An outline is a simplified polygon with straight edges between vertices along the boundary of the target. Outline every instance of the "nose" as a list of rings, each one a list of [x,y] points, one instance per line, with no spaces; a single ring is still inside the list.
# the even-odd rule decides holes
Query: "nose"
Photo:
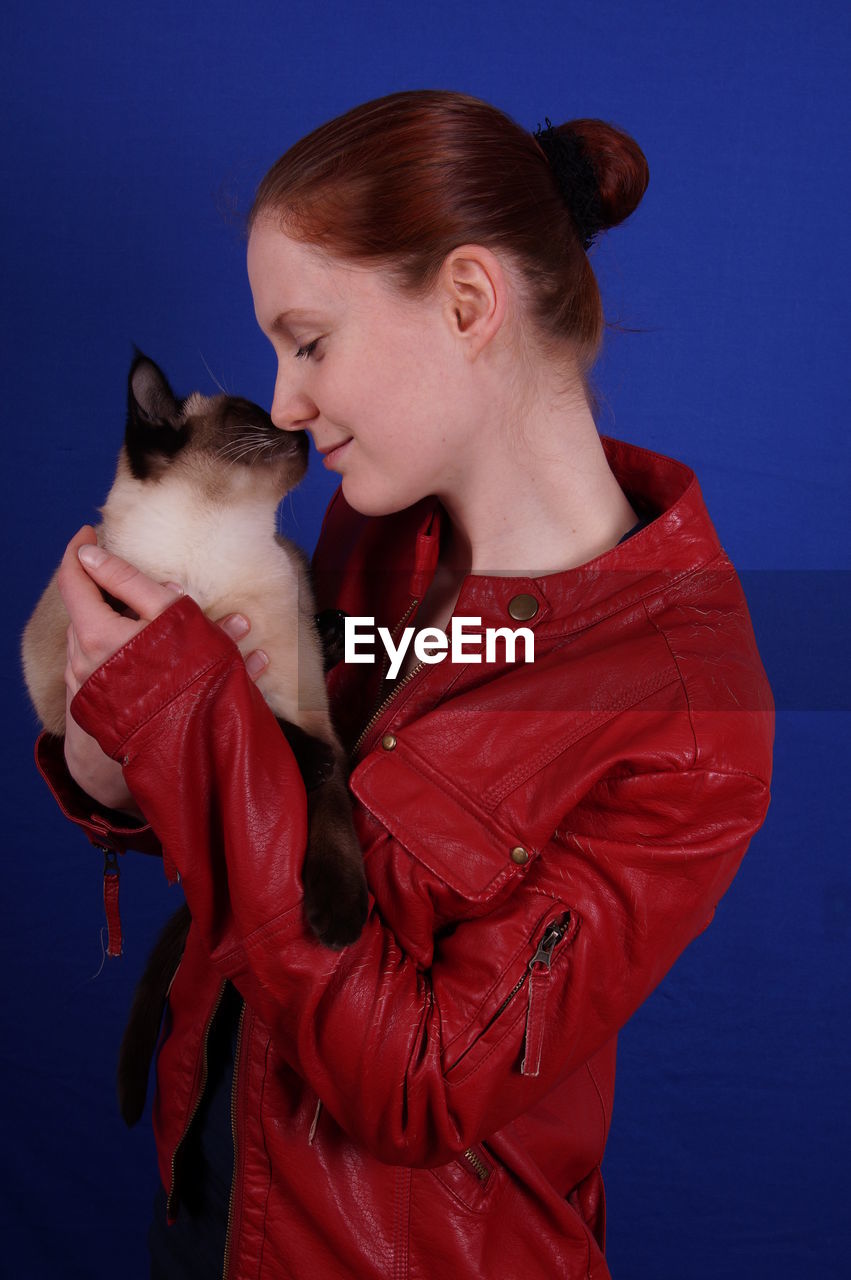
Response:
[[[317,416],[318,410],[314,402],[300,387],[298,376],[290,374],[286,375],[279,364],[270,414],[274,426],[281,430],[293,431],[302,430]]]

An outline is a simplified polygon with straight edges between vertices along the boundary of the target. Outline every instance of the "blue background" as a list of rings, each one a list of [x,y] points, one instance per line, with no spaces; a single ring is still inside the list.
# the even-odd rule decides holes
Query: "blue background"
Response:
[[[274,358],[254,322],[238,219],[263,171],[301,134],[356,103],[402,88],[453,87],[490,100],[527,126],[594,114],[624,126],[649,156],[651,187],[634,218],[593,250],[612,329],[597,374],[601,430],[677,456],[695,467],[723,543],[742,573],[778,708],[773,806],[717,916],[622,1034],[613,1130],[606,1156],[610,1263],[615,1280],[750,1279],[848,1275],[848,1035],[851,884],[847,863],[848,617],[847,237],[849,140],[847,131],[848,5],[824,3],[518,3],[432,1],[428,6],[263,3],[59,3],[18,0],[6,9],[2,79],[3,156],[3,513],[7,521],[3,760],[5,844],[2,1228],[4,1274],[27,1277],[146,1277],[145,1237],[156,1173],[148,1123],[127,1134],[116,1112],[112,1071],[128,997],[158,923],[176,904],[156,861],[133,855],[121,863],[126,956],[101,966],[101,862],[82,837],[59,817],[30,760],[35,721],[20,687],[17,636],[69,536],[104,500],[120,439],[132,342],[163,363],[178,393],[224,385],[266,405],[271,400]],[[334,478],[317,467],[286,510],[286,531],[311,550]]]

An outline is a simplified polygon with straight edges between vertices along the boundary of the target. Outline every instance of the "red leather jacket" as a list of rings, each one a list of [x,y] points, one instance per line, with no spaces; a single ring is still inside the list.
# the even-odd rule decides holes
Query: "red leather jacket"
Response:
[[[340,730],[354,751],[351,791],[373,902],[362,937],[339,953],[319,946],[303,920],[300,869],[305,840],[306,798],[292,754],[230,640],[183,597],[91,676],[75,698],[73,715],[124,767],[127,781],[181,878],[194,922],[170,995],[158,1061],[154,1121],[162,1178],[178,1207],[174,1154],[198,1105],[205,1078],[205,1035],[227,978],[245,998],[235,1076],[235,1168],[226,1271],[231,1278],[543,1277],[606,1277],[601,1161],[611,1116],[617,1032],[713,914],[768,806],[774,710],[739,581],[719,543],[693,475],[684,465],[633,446],[606,439],[608,461],[637,510],[661,513],[633,538],[579,568],[538,577],[469,576],[454,612],[481,618],[483,626],[514,626],[508,608],[519,595],[535,637],[535,663],[440,663],[415,669],[360,733],[381,690],[380,667],[340,663],[328,682]],[[319,602],[393,626],[412,619],[437,560],[441,509],[432,499],[391,517],[370,520],[353,512],[338,493],[330,504],[314,559]],[[55,741],[40,741],[42,765],[62,805],[98,844],[144,848],[146,836],[108,823],[64,773]]]

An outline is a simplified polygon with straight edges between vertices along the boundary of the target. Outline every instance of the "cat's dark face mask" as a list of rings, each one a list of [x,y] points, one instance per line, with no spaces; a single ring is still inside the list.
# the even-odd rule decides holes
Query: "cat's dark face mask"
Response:
[[[273,485],[281,498],[301,481],[307,469],[309,445],[305,431],[278,431],[267,412],[254,402],[224,394],[207,398],[196,392],[184,400],[177,399],[161,369],[149,358],[138,350],[128,375],[128,407],[124,447],[131,472],[137,480],[156,479],[176,464],[180,469],[190,468],[209,484],[221,489],[229,480],[242,485],[247,468],[252,472],[252,482]]]

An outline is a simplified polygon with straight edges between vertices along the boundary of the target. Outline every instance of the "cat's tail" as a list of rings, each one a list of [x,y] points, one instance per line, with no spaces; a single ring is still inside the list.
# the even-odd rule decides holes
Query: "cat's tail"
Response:
[[[191,920],[189,908],[184,904],[165,924],[153,948],[137,987],[119,1051],[117,1075],[117,1088],[120,1111],[128,1127],[136,1124],[144,1111],[149,1073],[158,1038],[168,990],[182,956]]]

